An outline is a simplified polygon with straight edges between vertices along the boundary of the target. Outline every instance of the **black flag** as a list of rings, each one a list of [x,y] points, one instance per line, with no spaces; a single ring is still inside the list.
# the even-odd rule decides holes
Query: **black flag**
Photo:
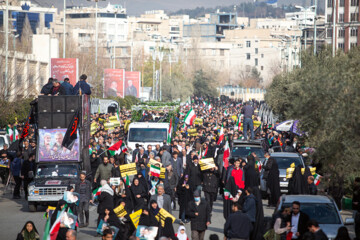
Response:
[[[79,122],[79,108],[75,113],[68,127],[64,137],[63,139],[62,146],[68,149],[68,150],[72,150],[72,148],[77,138],[77,133]]]

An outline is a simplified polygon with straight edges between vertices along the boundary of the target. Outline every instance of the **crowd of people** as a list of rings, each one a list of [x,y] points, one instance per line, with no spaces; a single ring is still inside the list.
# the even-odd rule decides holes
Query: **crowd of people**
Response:
[[[155,146],[137,144],[135,149],[126,149],[115,155],[107,149],[120,141],[126,142],[126,122],[131,120],[131,111],[123,109],[119,115],[120,126],[106,130],[105,123],[116,113],[102,114],[95,114],[91,116],[92,125],[96,125],[96,129],[91,136],[89,149],[90,153],[91,175],[82,172],[74,189],[68,189],[80,194],[79,206],[73,207],[72,212],[78,216],[78,231],[89,226],[89,206],[95,202],[97,206],[97,218],[96,227],[105,223],[107,227],[96,233],[101,235],[102,239],[135,239],[140,226],[157,228],[155,239],[165,240],[186,239],[203,240],[207,229],[212,222],[212,215],[214,211],[214,202],[218,201],[223,202],[224,232],[225,239],[262,239],[265,233],[262,197],[259,189],[260,181],[260,169],[264,169],[263,178],[267,179],[268,204],[275,207],[280,197],[279,170],[275,159],[270,157],[268,150],[303,153],[302,146],[296,135],[273,131],[269,125],[258,116],[258,110],[261,104],[257,101],[245,102],[232,100],[208,99],[193,97],[192,102],[181,107],[173,122],[173,132],[171,142],[166,141]],[[274,231],[275,239],[288,239],[291,232],[291,239],[323,239],[323,234],[317,222],[309,219],[300,209],[300,202],[294,202],[291,209],[285,208],[276,213],[271,227]],[[24,142],[25,147],[19,150],[10,165],[15,180],[19,177],[14,193],[14,198],[19,197],[20,179],[29,183],[35,168],[34,160],[35,156],[36,142],[32,142],[33,132]],[[259,156],[254,152],[250,152],[246,158],[231,158],[227,159],[223,157],[228,145],[231,150],[236,139],[251,140],[262,139],[265,160],[261,165]],[[301,168],[295,168],[289,187],[290,194],[318,194],[311,173],[301,174]],[[154,110],[143,111],[142,121],[155,121],[167,114]],[[119,166],[129,163],[136,163],[136,174],[129,177],[122,175]],[[26,224],[18,237],[25,236],[39,236],[32,222]],[[191,125],[184,124],[186,114],[191,108],[195,113],[198,121]],[[76,238],[76,233],[71,229],[64,228],[59,231],[57,239],[67,239],[67,235]],[[214,166],[206,170],[201,169],[200,160],[214,158]],[[174,216],[180,224],[178,231],[174,231],[172,213],[179,208],[179,216]],[[163,174],[154,175],[151,169],[152,165],[166,170]],[[60,199],[55,212],[68,206]],[[130,214],[142,211],[136,224]],[[109,180],[113,178],[120,178],[121,182],[114,184]],[[125,210],[126,214],[119,216],[118,207]],[[253,125],[254,120],[262,122],[258,128]],[[51,223],[55,222],[58,215],[53,213]],[[187,236],[186,230],[190,226],[192,236]],[[50,95],[57,91],[54,83]],[[162,220],[163,212],[169,213]],[[214,234],[210,239],[219,239]],[[33,228],[29,230],[27,226],[32,224]]]

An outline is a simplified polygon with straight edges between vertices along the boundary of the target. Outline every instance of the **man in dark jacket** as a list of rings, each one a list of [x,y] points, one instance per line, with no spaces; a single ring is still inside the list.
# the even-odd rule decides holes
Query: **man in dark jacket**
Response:
[[[188,204],[188,208],[186,210],[186,214],[191,220],[191,239],[194,240],[203,240],[205,235],[205,232],[208,226],[211,222],[210,217],[211,219],[210,213],[210,209],[209,205],[206,201],[205,199],[201,199],[200,196],[200,192],[195,190],[194,195],[194,201],[190,201]]]
[[[109,163],[109,161],[108,157],[104,157],[103,159],[103,163],[99,165],[98,169],[97,170],[95,175],[94,182],[96,182],[98,177],[101,180],[106,180],[106,181],[110,179],[111,176],[112,178],[112,173],[113,165]]]
[[[201,191],[202,177],[202,175],[198,158],[197,156],[194,156],[193,162],[188,166],[187,167],[187,172],[189,176],[189,184],[192,189]]]
[[[313,234],[313,239],[316,240],[328,240],[328,238],[325,233],[321,230],[317,221],[315,220],[310,220],[308,223],[308,227],[309,231]]]
[[[73,87],[70,83],[69,80],[70,82],[69,78],[65,78],[63,83],[61,84],[65,90],[67,96],[68,95],[73,95]]]
[[[45,84],[42,88],[40,94],[43,95],[49,95],[51,94],[51,90],[53,86],[53,78],[49,78],[48,81],[49,82]]]
[[[309,216],[301,211],[300,210],[300,202],[296,201],[295,200],[292,204],[291,223],[291,227],[292,225],[291,231],[293,234],[293,239],[302,239],[303,235],[307,232],[307,224],[309,220]]]
[[[229,239],[249,239],[250,237],[250,231],[251,233],[253,227],[249,218],[246,214],[241,212],[241,206],[239,202],[237,202],[233,204],[232,209],[234,213],[230,214],[226,220],[226,222],[224,228],[224,233],[225,237],[224,240]]]
[[[317,195],[317,188],[315,184],[314,183],[314,177],[312,176],[308,176],[307,180],[308,186],[308,193],[311,195]]]
[[[205,199],[209,205],[210,208],[210,212],[212,212],[213,207],[213,203],[216,199],[218,190],[218,184],[219,178],[218,167],[216,167],[202,172],[203,176],[203,189],[205,197]]]
[[[87,82],[87,76],[84,74],[80,76],[80,81],[78,81],[76,85],[74,87],[73,91],[73,95],[82,95],[86,94],[87,95],[91,95],[91,91],[90,86]]]
[[[15,181],[15,185],[13,194],[13,198],[15,199],[19,199],[21,198],[20,193],[20,189],[22,181],[21,176],[20,178],[21,172],[21,167],[23,160],[21,157],[21,152],[17,152],[16,158],[12,161],[10,165],[10,169]]]
[[[247,102],[246,104],[241,111],[241,112],[244,116],[243,125],[244,139],[247,140],[247,130],[250,129],[251,136],[251,140],[255,139],[254,138],[253,122],[252,117],[254,114],[254,109],[251,105],[250,102]]]
[[[65,89],[56,78],[55,80],[54,78],[53,83],[53,87],[51,89],[51,93],[49,93],[53,96],[60,95],[66,95],[66,91]]]
[[[86,179],[86,174],[83,172],[81,172],[80,177],[80,181],[76,183],[75,188],[75,192],[76,192],[80,194],[80,199],[78,207],[78,211],[79,221],[80,225],[79,226],[80,228],[89,226],[89,203],[92,203],[92,198],[91,183],[87,180]],[[85,214],[86,222],[84,225],[84,215]]]
[[[29,159],[23,162],[23,164],[21,170],[21,176],[23,179],[24,184],[23,186],[25,194],[25,198],[27,201],[28,193],[28,186],[29,184],[33,179],[35,175],[36,166],[35,163],[35,154],[30,154]]]

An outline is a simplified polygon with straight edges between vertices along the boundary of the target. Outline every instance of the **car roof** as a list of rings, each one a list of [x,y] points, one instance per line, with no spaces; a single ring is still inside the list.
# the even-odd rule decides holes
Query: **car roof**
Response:
[[[300,155],[298,153],[288,152],[274,152],[269,155],[272,157],[299,157]]]
[[[332,203],[332,199],[330,197],[323,195],[283,195],[281,198],[281,202],[286,203],[291,203],[295,201],[299,201],[301,203]]]
[[[233,144],[236,145],[243,145],[250,146],[261,147],[262,145],[261,146],[262,142],[262,139],[247,141],[239,139],[235,139],[237,140],[233,140]]]

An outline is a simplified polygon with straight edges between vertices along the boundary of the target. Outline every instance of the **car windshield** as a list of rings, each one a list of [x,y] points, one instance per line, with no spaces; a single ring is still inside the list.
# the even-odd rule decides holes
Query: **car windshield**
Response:
[[[2,149],[5,143],[5,141],[4,137],[1,136],[0,139],[0,149]]]
[[[231,156],[234,157],[240,157],[244,158],[246,157],[253,152],[255,152],[258,158],[264,158],[264,153],[263,149],[259,147],[244,146],[240,146],[236,147],[236,146],[232,149],[232,153]]]
[[[308,215],[310,219],[314,219],[315,220],[320,224],[341,224],[340,218],[338,213],[333,203],[301,203],[300,210]],[[291,207],[291,203],[286,203],[282,205],[286,208],[287,207]]]
[[[300,158],[301,157],[273,157],[276,159],[278,166],[279,169],[285,169],[289,168],[292,163],[295,163],[295,167],[301,164],[303,167],[303,164]]]
[[[36,176],[37,178],[41,178],[60,177],[67,177],[76,178],[78,175],[78,170],[76,165],[39,165],[37,169]]]
[[[165,128],[161,129],[157,128],[131,128],[129,132],[129,142],[162,142],[167,139],[167,129]]]

